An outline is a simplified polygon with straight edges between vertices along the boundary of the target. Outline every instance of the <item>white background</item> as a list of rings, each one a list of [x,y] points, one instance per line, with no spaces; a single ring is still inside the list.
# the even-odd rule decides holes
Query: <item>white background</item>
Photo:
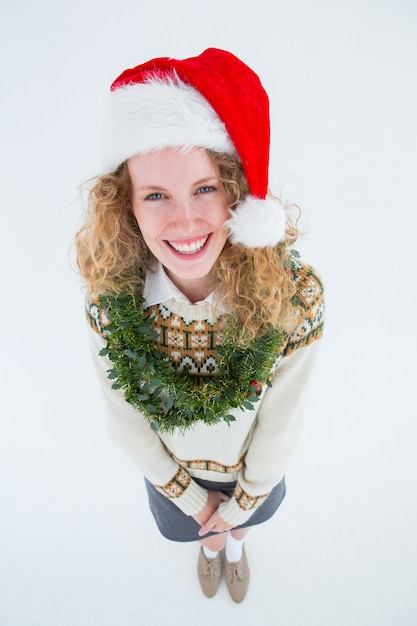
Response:
[[[416,277],[415,273],[417,129],[417,6],[414,0],[256,0],[176,0],[76,0],[0,1],[1,90],[1,265],[0,626],[133,626],[258,624],[292,626],[413,626],[417,623],[416,362]],[[257,71],[270,95],[272,124],[271,186],[302,206],[307,233],[300,245],[304,258],[318,268],[327,286],[327,327],[310,397],[303,439],[287,473],[288,495],[275,519],[252,531],[246,543],[252,570],[251,588],[243,605],[232,604],[224,584],[212,601],[202,596],[195,573],[197,546],[169,543],[158,534],[146,506],[141,476],[110,442],[104,427],[102,402],[91,365],[79,282],[70,265],[72,235],[82,220],[77,184],[100,171],[100,117],[109,84],[123,70],[155,56],[192,57],[211,45],[231,50]]]

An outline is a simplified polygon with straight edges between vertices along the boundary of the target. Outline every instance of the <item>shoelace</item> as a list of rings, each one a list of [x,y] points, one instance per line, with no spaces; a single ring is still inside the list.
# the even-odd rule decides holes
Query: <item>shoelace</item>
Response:
[[[216,575],[215,571],[217,563],[215,565],[214,560],[203,562],[203,572],[202,572],[204,576],[210,576],[211,579],[214,579]]]
[[[228,569],[227,575],[228,583],[232,583],[236,580],[242,580],[242,579],[240,575],[240,569],[239,571],[240,562],[239,562],[232,564],[228,564],[233,566]]]

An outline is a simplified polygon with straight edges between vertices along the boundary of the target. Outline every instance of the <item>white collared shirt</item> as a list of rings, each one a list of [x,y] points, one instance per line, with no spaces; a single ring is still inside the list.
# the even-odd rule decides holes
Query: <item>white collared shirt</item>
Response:
[[[210,293],[204,300],[196,303],[191,303],[189,299],[178,289],[168,276],[165,271],[162,264],[159,261],[155,269],[147,271],[143,294],[144,300],[144,308],[165,302],[173,298],[177,301],[187,304],[207,304],[214,305],[214,292]],[[217,309],[224,310],[223,308],[217,305]]]

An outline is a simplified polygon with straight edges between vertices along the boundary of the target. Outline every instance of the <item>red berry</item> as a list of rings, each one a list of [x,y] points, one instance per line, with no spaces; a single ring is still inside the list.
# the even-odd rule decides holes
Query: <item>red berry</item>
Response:
[[[253,379],[250,383],[254,388],[254,392],[258,395],[260,394],[262,389],[260,384],[258,381],[254,380]]]

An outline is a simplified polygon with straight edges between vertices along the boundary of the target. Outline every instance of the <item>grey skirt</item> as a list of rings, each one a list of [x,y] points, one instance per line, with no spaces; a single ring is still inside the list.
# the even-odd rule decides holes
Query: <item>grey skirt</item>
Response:
[[[159,530],[164,537],[173,541],[184,542],[197,541],[218,534],[214,532],[207,533],[203,538],[197,534],[201,526],[191,517],[185,514],[170,500],[157,491],[149,481],[145,479],[146,488],[148,493],[150,510],[154,517]],[[268,497],[255,511],[248,521],[235,528],[245,528],[263,523],[272,517],[282,502],[286,491],[284,478],[280,483],[273,488]],[[198,479],[194,479],[199,485],[207,489],[220,490],[230,497],[232,497],[236,483],[218,483]]]

